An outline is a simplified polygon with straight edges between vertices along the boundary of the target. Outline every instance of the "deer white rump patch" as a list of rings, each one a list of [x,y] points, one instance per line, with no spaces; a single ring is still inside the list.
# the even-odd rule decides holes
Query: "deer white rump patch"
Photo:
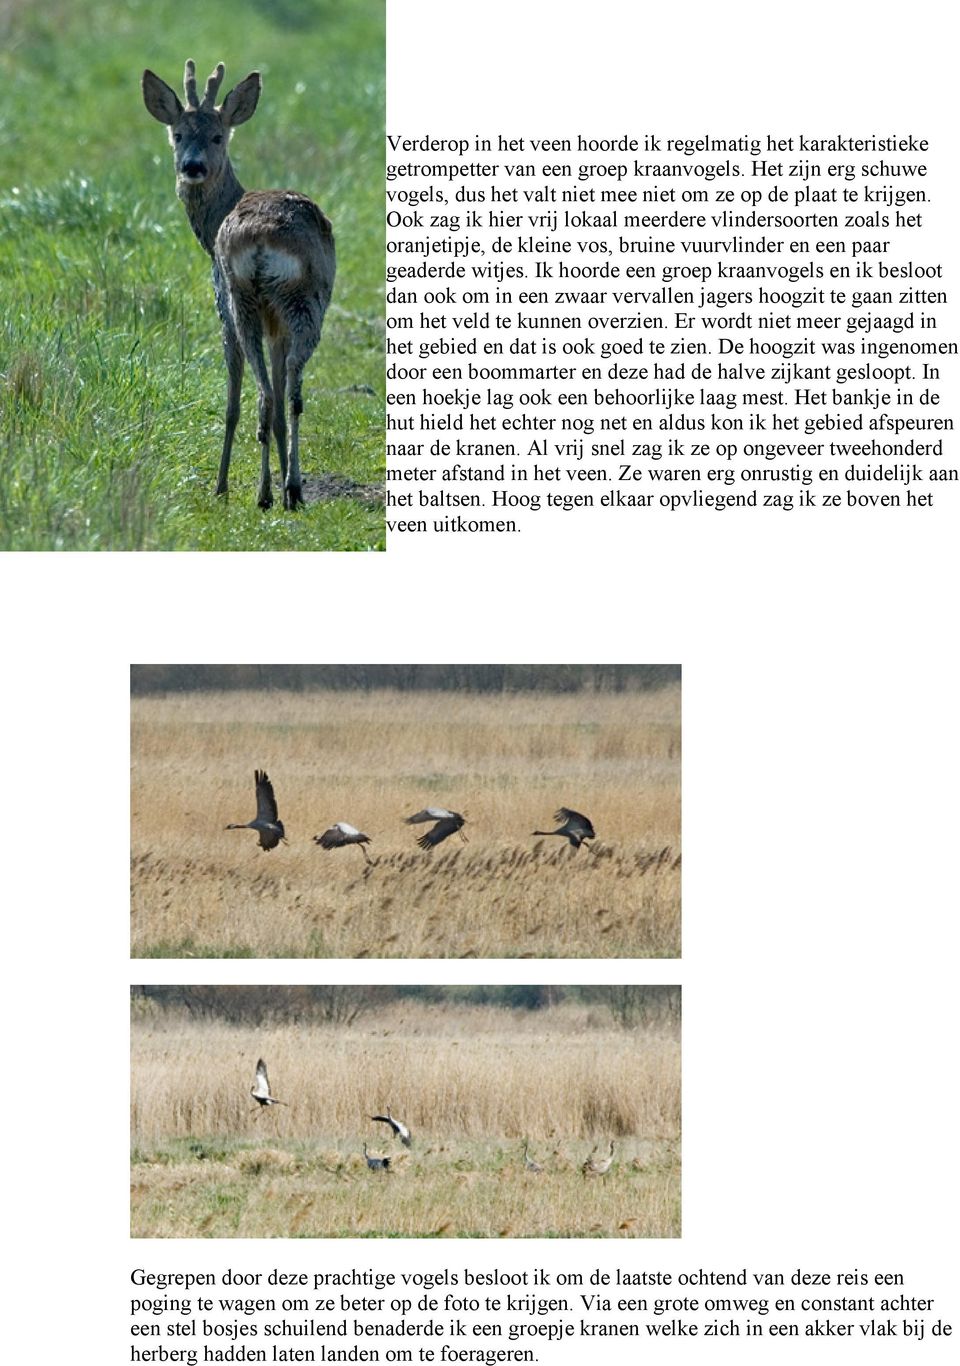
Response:
[[[239,280],[250,281],[257,277],[262,281],[288,282],[299,279],[303,272],[302,262],[298,256],[273,246],[256,245],[245,247],[230,255],[229,263],[232,274]]]

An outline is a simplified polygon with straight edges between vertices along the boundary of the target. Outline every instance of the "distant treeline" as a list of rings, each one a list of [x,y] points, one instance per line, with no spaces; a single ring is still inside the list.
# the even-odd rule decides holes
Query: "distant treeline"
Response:
[[[402,691],[440,690],[479,693],[509,693],[531,691],[554,693],[576,693],[584,691],[615,693],[642,691],[662,687],[680,679],[680,665],[581,664],[559,665],[486,664],[406,665],[393,664],[287,665],[145,665],[131,665],[131,694],[140,695],[171,692],[280,689],[291,691],[308,691],[320,688],[356,691],[391,688]]]
[[[363,1015],[408,999],[436,1005],[479,1005],[509,1010],[538,1011],[567,1001],[605,1008],[625,1028],[679,1020],[681,992],[679,986],[645,985],[469,985],[447,986],[425,985],[384,985],[370,986],[341,984],[333,985],[268,986],[143,985],[131,988],[133,1002],[148,1000],[157,1008],[242,1025],[328,1023],[350,1025]]]

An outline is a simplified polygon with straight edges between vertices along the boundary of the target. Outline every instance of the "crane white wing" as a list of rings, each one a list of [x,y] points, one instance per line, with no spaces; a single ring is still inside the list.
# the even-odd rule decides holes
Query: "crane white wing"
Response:
[[[451,818],[457,814],[444,808],[434,807],[428,807],[413,815],[407,818],[405,823],[420,823]]]
[[[270,1097],[270,1089],[266,1066],[262,1058],[257,1064],[254,1094],[264,1097]]]

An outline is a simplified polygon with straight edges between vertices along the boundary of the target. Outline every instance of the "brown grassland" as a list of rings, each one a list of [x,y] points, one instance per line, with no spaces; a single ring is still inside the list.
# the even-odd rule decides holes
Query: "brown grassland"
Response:
[[[676,957],[680,951],[680,694],[678,685],[640,693],[496,696],[434,692],[195,693],[132,700],[132,954],[139,957]],[[254,818],[253,772],[265,767],[273,782],[290,845],[263,853],[253,831],[225,831],[225,824]],[[406,826],[402,819],[426,805],[444,805],[465,813],[468,844],[454,837],[427,854],[414,843],[428,826]],[[598,839],[576,851],[561,838],[534,839],[529,832],[553,828],[551,816],[560,805],[587,813]],[[372,836],[370,865],[356,846],[323,852],[310,838],[337,821],[347,821]]]
[[[629,1030],[616,1027],[604,1009],[567,1003],[533,1012],[474,1006],[394,1003],[350,1028],[334,1025],[242,1027],[194,1019],[136,1001],[132,1026],[132,1234],[144,1237],[674,1237],[680,1234],[680,1025],[676,1019]],[[290,1105],[260,1110],[249,1094],[259,1056],[267,1061],[273,1094]],[[409,1151],[370,1116],[388,1107],[410,1125],[414,1140]],[[615,1163],[605,1176],[584,1176],[579,1168],[595,1147],[603,1154],[616,1142]],[[372,1153],[391,1157],[390,1172],[368,1170],[362,1153],[364,1141]],[[525,1170],[522,1153],[525,1138],[542,1173]]]

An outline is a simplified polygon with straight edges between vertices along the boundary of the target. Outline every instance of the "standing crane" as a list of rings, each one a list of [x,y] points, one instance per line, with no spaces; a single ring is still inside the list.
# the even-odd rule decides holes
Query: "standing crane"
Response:
[[[260,1108],[273,1105],[285,1105],[289,1104],[272,1096],[265,1063],[263,1059],[259,1059],[257,1063],[255,1085],[251,1089],[251,1094]]]
[[[259,845],[265,852],[273,849],[282,841],[286,843],[284,827],[279,818],[277,804],[272,785],[265,771],[255,770],[255,782],[257,805],[257,814],[255,819],[245,824],[229,824],[225,829],[253,829],[259,833]]]
[[[392,1116],[389,1106],[384,1114],[370,1117],[372,1121],[385,1123],[390,1126],[395,1136],[400,1139],[401,1143],[408,1148],[411,1147],[412,1137],[410,1130],[406,1124]]]
[[[559,829],[549,832],[538,830],[531,833],[535,835],[554,835],[567,838],[574,849],[578,849],[584,840],[595,839],[595,832],[591,821],[585,816],[580,813],[568,808],[560,808],[555,814],[554,819],[563,822]]]
[[[609,1146],[609,1153],[607,1157],[602,1159],[597,1156],[597,1145],[588,1158],[582,1165],[581,1170],[584,1176],[603,1176],[608,1173],[612,1165],[614,1157],[615,1145],[612,1139]]]
[[[524,1139],[523,1152],[524,1166],[526,1170],[532,1173],[542,1173],[544,1169],[542,1165],[529,1156],[528,1147],[528,1140]]]
[[[369,1153],[366,1142],[363,1143],[363,1152],[368,1168],[372,1170],[380,1170],[389,1171],[390,1164],[390,1160],[389,1156],[377,1156]]]
[[[369,856],[364,846],[370,842],[370,837],[346,822],[337,822],[321,834],[314,836],[314,842],[324,849],[329,850],[354,844],[360,847],[366,861],[370,861]]]
[[[425,850],[432,848],[453,834],[459,832],[461,840],[467,842],[462,830],[465,820],[464,816],[459,813],[438,807],[428,807],[407,818],[405,823],[411,824],[435,821],[434,827],[417,840],[419,847]]]

